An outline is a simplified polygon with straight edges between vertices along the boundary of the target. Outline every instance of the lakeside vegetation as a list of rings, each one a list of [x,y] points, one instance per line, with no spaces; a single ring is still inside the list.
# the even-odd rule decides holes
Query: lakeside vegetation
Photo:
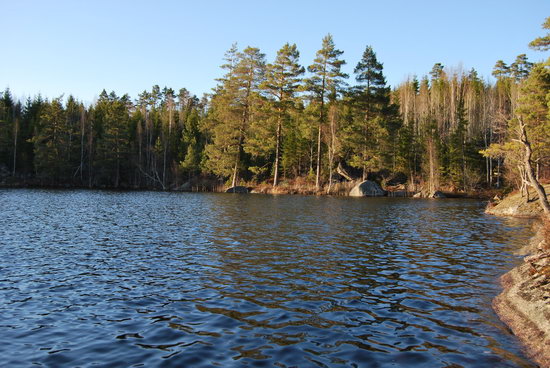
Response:
[[[431,192],[441,188],[459,191],[522,186],[528,179],[523,163],[523,148],[517,127],[523,126],[528,134],[535,177],[550,178],[550,59],[540,63],[531,63],[524,54],[511,61],[498,60],[493,71],[496,83],[487,82],[473,69],[465,71],[436,63],[428,74],[419,78],[412,77],[391,89],[386,83],[382,65],[371,46],[367,46],[351,77],[343,73],[344,55],[329,34],[324,38],[315,59],[303,66],[296,44],[285,44],[271,63],[258,48],[233,46],[225,53],[224,73],[211,94],[198,98],[187,90],[155,86],[133,98],[103,91],[92,105],[86,105],[73,96],[45,99],[40,96],[17,102],[7,89],[0,98],[0,181],[7,185],[83,186],[87,187],[177,189],[197,185],[208,189],[254,183],[276,187],[289,182],[297,182],[330,193],[337,182],[369,178],[386,185],[399,185],[410,190],[424,189]],[[548,51],[548,35],[532,42],[532,47]],[[550,29],[550,17],[542,27]]]

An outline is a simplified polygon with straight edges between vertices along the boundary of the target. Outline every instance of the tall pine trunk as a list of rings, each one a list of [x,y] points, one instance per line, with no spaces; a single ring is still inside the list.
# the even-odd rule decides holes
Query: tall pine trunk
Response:
[[[277,123],[276,138],[276,148],[275,152],[274,171],[273,187],[277,187],[279,180],[279,169],[280,149],[281,141],[282,121],[281,112],[279,108],[279,114]]]
[[[337,111],[334,105],[330,107],[330,129],[331,135],[329,151],[329,182],[327,192],[327,194],[330,194],[332,188],[333,174],[333,169],[335,152],[336,140],[336,115]]]
[[[322,130],[322,126],[324,119],[324,96],[322,93],[321,98],[321,107],[319,124],[318,128],[317,149],[316,172],[316,191],[320,191],[320,181],[321,159],[321,152]]]
[[[240,147],[237,152],[233,169],[232,182],[231,187],[235,187],[237,183],[238,169],[238,167],[240,159]]]

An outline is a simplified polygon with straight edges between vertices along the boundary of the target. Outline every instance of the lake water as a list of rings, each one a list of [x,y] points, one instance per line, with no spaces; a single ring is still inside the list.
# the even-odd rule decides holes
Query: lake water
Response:
[[[0,190],[0,362],[6,367],[115,366],[184,367],[535,367],[522,354],[517,341],[491,310],[491,299],[500,292],[498,277],[520,261],[511,252],[526,243],[531,233],[525,223],[484,215],[482,202],[465,200],[431,200],[218,194],[25,190]]]

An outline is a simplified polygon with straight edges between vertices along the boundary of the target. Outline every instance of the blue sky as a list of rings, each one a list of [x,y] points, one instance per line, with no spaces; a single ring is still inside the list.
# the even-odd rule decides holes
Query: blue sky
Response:
[[[326,33],[331,33],[338,48],[344,51],[343,58],[348,62],[344,70],[351,74],[367,45],[371,45],[384,65],[384,72],[389,84],[394,86],[414,74],[421,76],[429,72],[434,63],[441,62],[449,69],[461,66],[467,70],[474,67],[482,77],[488,78],[497,59],[501,59],[510,64],[518,54],[526,53],[531,61],[540,61],[549,55],[527,49],[528,42],[544,33],[540,25],[550,13],[550,0],[509,0],[413,1],[409,0],[377,1],[334,1],[316,0],[240,1],[204,0],[198,1],[82,0],[0,0],[1,23],[4,31],[0,45],[0,90],[9,87],[17,98],[40,93],[48,98],[71,94],[86,102],[91,102],[104,89],[136,98],[138,93],[156,84],[177,89],[184,87],[199,96],[211,90],[219,76],[224,52],[236,41],[241,49],[249,45],[259,47],[270,62],[285,42],[297,43],[303,65],[309,66]]]

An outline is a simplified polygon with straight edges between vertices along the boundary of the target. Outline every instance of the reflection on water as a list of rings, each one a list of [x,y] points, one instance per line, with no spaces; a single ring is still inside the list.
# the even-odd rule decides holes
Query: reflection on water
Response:
[[[510,253],[530,236],[525,224],[483,215],[483,203],[461,200],[413,200],[388,198],[376,199],[286,196],[21,190],[0,190],[0,228],[0,360],[7,366],[140,366],[209,367],[215,366],[314,367],[386,367],[404,366],[437,367],[534,367],[522,355],[516,341],[490,309],[491,300],[499,291],[497,277],[518,262]]]

